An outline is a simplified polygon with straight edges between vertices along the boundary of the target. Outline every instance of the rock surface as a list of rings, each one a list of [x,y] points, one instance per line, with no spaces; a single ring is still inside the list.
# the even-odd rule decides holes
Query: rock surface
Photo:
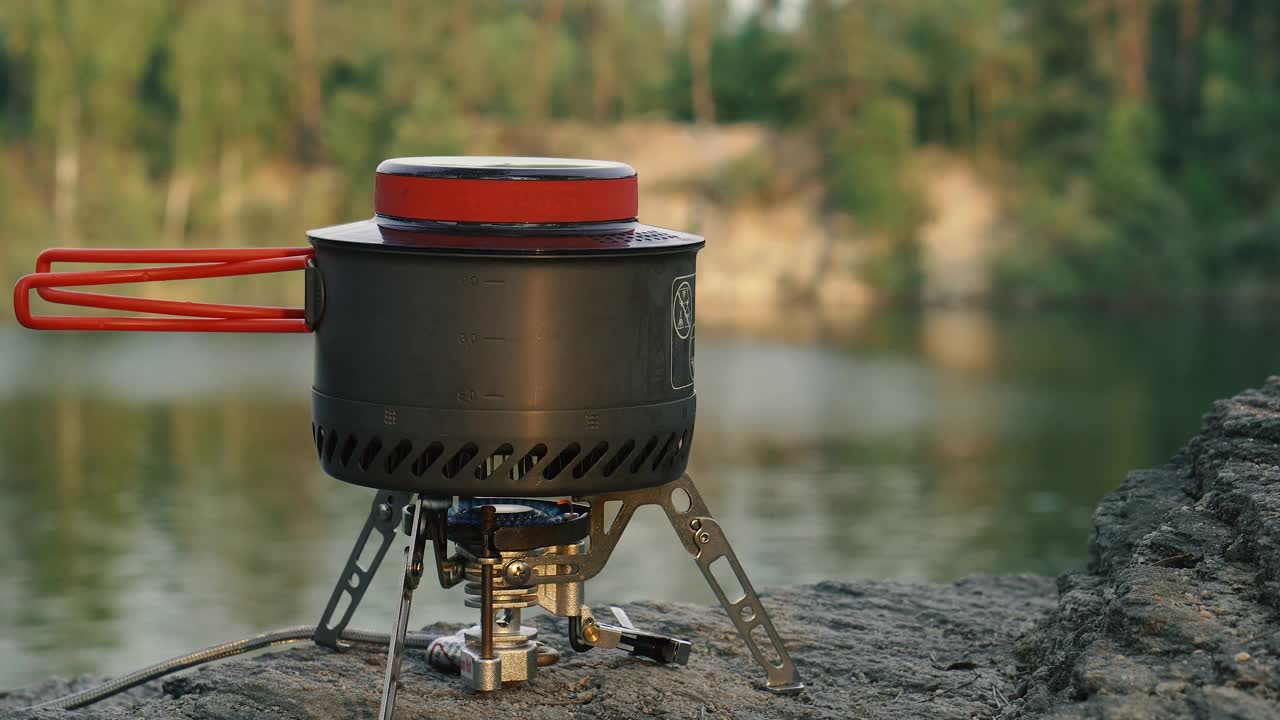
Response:
[[[559,664],[541,670],[534,683],[488,695],[468,694],[457,677],[433,671],[420,651],[407,654],[396,713],[399,718],[537,720],[559,718],[806,718],[903,717],[965,718],[992,714],[1000,694],[1007,698],[1017,694],[1013,650],[1016,638],[1053,607],[1052,581],[1031,576],[966,580],[950,586],[923,586],[897,582],[825,583],[773,592],[763,596],[780,631],[786,636],[809,689],[798,697],[774,696],[758,688],[764,674],[751,663],[726,615],[699,606],[651,603],[627,606],[634,623],[696,640],[693,657],[686,668],[665,667],[605,649],[577,655],[562,640],[566,621],[537,616],[541,637],[563,650]],[[79,714],[91,718],[343,718],[376,716],[386,651],[367,649],[338,654],[302,644],[294,648],[212,666],[164,681],[161,690],[142,688],[143,697],[88,707]],[[69,685],[54,682],[0,699],[11,706],[64,693]],[[66,717],[62,712],[46,712],[36,717]],[[427,630],[445,632],[453,629],[435,625]]]
[[[563,640],[564,620],[536,617],[543,638],[564,651],[560,664],[542,669],[535,683],[487,695],[467,694],[458,679],[431,670],[421,652],[408,653],[397,717],[525,719],[578,718],[1280,718],[1280,382],[1274,377],[1264,387],[1215,404],[1198,436],[1164,468],[1133,472],[1096,510],[1089,570],[1052,579],[1026,576],[971,578],[946,586],[888,582],[832,582],[776,590],[763,596],[809,687],[798,697],[775,697],[758,689],[759,673],[721,612],[682,604],[644,603],[627,607],[636,624],[695,640],[695,650],[688,668],[662,667],[615,652],[572,653]],[[230,661],[157,682],[73,714],[84,718],[342,718],[376,715],[384,654],[372,648],[339,654],[303,646]],[[0,715],[16,717],[71,717],[63,711],[25,712],[16,709],[94,684],[82,677],[0,695]]]
[[[1280,378],[1272,378],[1262,387],[1216,403],[1205,417],[1201,433],[1163,468],[1131,472],[1120,488],[1103,499],[1095,514],[1089,571],[1059,578],[1059,605],[1045,625],[1023,639],[1023,662],[1031,671],[1025,710],[1036,718],[1280,718],[1280,481]]]

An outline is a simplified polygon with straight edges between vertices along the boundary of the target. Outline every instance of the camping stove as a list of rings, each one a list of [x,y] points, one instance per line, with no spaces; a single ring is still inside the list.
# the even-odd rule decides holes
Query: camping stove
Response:
[[[314,332],[316,340],[312,435],[320,465],[333,478],[376,489],[370,512],[315,630],[315,643],[341,650],[343,633],[398,532],[407,537],[400,603],[389,645],[381,717],[392,716],[413,595],[427,573],[447,589],[462,584],[466,605],[479,610],[479,622],[445,648],[469,688],[485,692],[527,680],[559,656],[521,621],[523,610],[537,608],[568,619],[568,644],[573,650],[618,649],[661,663],[686,664],[690,642],[634,627],[620,609],[599,617],[585,602],[584,584],[602,570],[638,506],[659,505],[776,692],[803,688],[790,656],[721,530],[685,472],[694,435],[695,259],[702,237],[637,223],[637,174],[622,163],[540,158],[461,158],[388,159],[376,171],[374,219],[309,231],[310,248],[186,250],[48,249],[15,290],[15,313],[27,328],[74,330]],[[63,289],[69,287],[266,273],[286,270],[305,272],[305,306],[284,308],[155,300]],[[49,302],[167,316],[33,315],[29,295],[33,288]],[[52,272],[53,262],[168,264],[106,271]],[[712,566],[725,565],[738,587],[722,587]]]
[[[395,492],[380,493],[318,626],[315,642],[341,649],[340,635],[378,564],[363,569],[357,562],[367,543],[378,543],[373,555],[380,560],[394,540],[401,519],[410,544],[406,547],[401,599],[388,658],[383,707],[385,717],[394,702],[412,595],[432,564],[442,588],[464,584],[466,606],[479,609],[479,623],[464,632],[455,662],[467,687],[480,691],[498,690],[504,683],[531,680],[539,666],[553,664],[559,654],[537,642],[537,630],[521,625],[521,611],[534,606],[568,619],[568,644],[579,653],[598,648],[620,649],[659,663],[687,664],[692,646],[689,641],[636,628],[620,608],[611,608],[612,618],[598,618],[584,601],[584,582],[601,571],[636,508],[650,503],[661,506],[759,664],[767,671],[767,689],[780,692],[799,691],[803,686],[781,640],[722,533],[686,475],[651,489],[617,492],[556,501],[530,498],[457,498],[431,498]],[[717,582],[710,566],[723,559],[742,587],[726,589]],[[614,501],[620,503],[616,517],[606,524],[604,508]],[[451,540],[457,549],[451,556],[446,549]],[[346,599],[348,604],[341,614],[335,611]]]

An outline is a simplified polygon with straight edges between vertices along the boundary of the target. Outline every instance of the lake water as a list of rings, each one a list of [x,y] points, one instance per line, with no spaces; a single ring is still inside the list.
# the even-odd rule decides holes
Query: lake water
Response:
[[[1099,314],[932,312],[887,312],[854,326],[813,329],[804,341],[699,335],[699,417],[690,470],[757,586],[862,577],[944,581],[975,573],[1057,573],[1084,565],[1092,506],[1131,469],[1160,463],[1193,434],[1209,401],[1256,384],[1280,366],[1280,322],[1272,314],[1171,311]],[[329,479],[318,470],[310,443],[308,404],[311,340],[302,336],[46,334],[6,328],[0,339],[0,688],[24,685],[52,674],[119,673],[200,647],[274,627],[315,622],[367,510],[370,492]],[[594,604],[645,598],[712,603],[713,597],[657,509],[641,511],[605,571],[587,586]],[[389,630],[397,594],[398,562],[387,563],[356,617],[355,625]],[[415,599],[413,622],[473,621],[458,589],[445,593],[426,581]]]

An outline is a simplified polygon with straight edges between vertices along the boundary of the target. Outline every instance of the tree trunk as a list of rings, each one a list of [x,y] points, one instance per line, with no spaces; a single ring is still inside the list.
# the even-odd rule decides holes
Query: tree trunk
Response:
[[[190,200],[193,188],[193,174],[188,170],[175,167],[169,179],[162,230],[162,240],[164,245],[170,247],[183,247],[186,243],[186,228],[189,216]]]
[[[224,246],[240,246],[242,233],[240,224],[243,195],[242,191],[243,157],[234,121],[221,138],[219,161],[219,243]],[[223,88],[225,108],[237,108],[240,102],[242,95],[238,78],[231,77],[226,79]]]
[[[314,0],[291,0],[290,24],[294,53],[294,62],[298,91],[296,151],[299,159],[304,166],[309,166],[317,160],[323,113],[320,83],[317,67],[314,30]]]
[[[692,105],[695,121],[701,124],[711,124],[715,122],[715,106],[711,78],[711,54],[713,35],[710,0],[690,0],[687,17],[688,27],[688,48],[691,76]]]
[[[80,148],[79,143],[81,107],[79,97],[72,93],[68,94],[59,110],[55,135],[54,188],[54,221],[55,235],[59,244],[65,246],[79,245],[77,222],[78,195],[80,174]]]
[[[528,117],[535,122],[546,121],[550,113],[553,75],[557,33],[564,6],[564,0],[544,0],[532,61],[532,80],[528,97]]]
[[[1199,77],[1198,57],[1201,31],[1201,10],[1202,0],[1179,0],[1177,11],[1178,36],[1176,66],[1176,97],[1180,112],[1185,116],[1193,116],[1197,104],[1200,84]]]
[[[1276,64],[1277,44],[1280,39],[1280,14],[1271,3],[1264,3],[1261,7],[1254,10],[1257,39],[1254,44],[1255,60],[1259,84],[1263,87],[1274,87],[1277,70]]]
[[[792,299],[801,300],[815,301],[819,296],[822,287],[833,270],[833,258],[837,244],[841,241],[841,232],[836,223],[834,213],[825,211],[821,213],[822,243],[815,264],[803,296]]]
[[[1202,0],[1179,0],[1178,21],[1180,37],[1185,47],[1199,38],[1201,21],[1200,14]]]
[[[590,44],[593,89],[592,94],[593,118],[597,123],[605,122],[611,118],[617,94],[617,81],[610,44],[612,24],[612,2],[596,4],[592,25]]]
[[[1113,8],[1111,0],[1088,0],[1084,10],[1089,37],[1088,41],[1094,50],[1093,57],[1103,75],[1109,79],[1115,77],[1117,61],[1117,44],[1112,20]]]
[[[473,16],[474,6],[469,2],[454,2],[448,20],[450,50],[446,62],[459,111],[465,116],[474,110],[477,105],[473,88],[475,84],[466,81],[472,57],[470,49],[472,41]]]
[[[240,219],[242,200],[242,183],[243,161],[242,153],[235,140],[224,140],[220,154],[219,169],[219,227],[220,233],[219,244],[229,247],[240,246],[242,236]]]
[[[1147,86],[1146,67],[1148,55],[1148,41],[1150,21],[1150,7],[1149,0],[1115,0],[1117,30],[1116,34],[1118,71],[1123,98],[1135,101],[1144,101],[1147,96]]]

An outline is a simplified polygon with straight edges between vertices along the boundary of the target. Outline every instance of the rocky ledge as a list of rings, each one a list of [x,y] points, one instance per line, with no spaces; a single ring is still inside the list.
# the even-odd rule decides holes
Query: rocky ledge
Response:
[[[486,695],[466,693],[457,678],[433,671],[420,652],[407,655],[397,717],[525,719],[598,718],[1280,718],[1280,377],[1214,405],[1197,437],[1162,469],[1133,471],[1096,511],[1089,570],[1052,579],[1027,576],[969,578],[947,586],[887,582],[832,582],[776,590],[763,594],[809,688],[798,697],[776,697],[757,689],[758,674],[721,612],[681,604],[641,603],[627,607],[636,623],[697,641],[689,667],[670,669],[608,650],[566,655],[529,685]],[[74,714],[90,718],[346,718],[375,716],[384,657],[375,649],[337,653],[303,646],[224,662],[134,690]],[[44,684],[0,696],[0,715],[62,718],[66,712],[25,713],[16,709],[90,685],[94,677]],[[546,638],[563,636],[563,620],[537,618]]]

